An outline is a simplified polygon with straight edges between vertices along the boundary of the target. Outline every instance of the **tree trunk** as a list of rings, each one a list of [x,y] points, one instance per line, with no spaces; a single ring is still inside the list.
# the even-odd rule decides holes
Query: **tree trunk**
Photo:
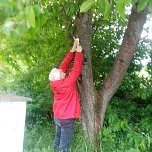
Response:
[[[130,64],[136,48],[139,42],[140,36],[142,32],[144,24],[145,24],[146,20],[147,11],[146,9],[143,11],[138,13],[135,7],[133,7],[132,10],[131,14],[129,18],[128,25],[124,35],[122,43],[120,47],[120,49],[114,62],[114,64],[110,73],[106,79],[104,81],[100,90],[99,95],[100,96],[98,101],[97,105],[101,105],[97,107],[99,108],[98,115],[100,121],[101,129],[103,126],[104,118],[107,107],[109,102],[116,91],[120,85]]]
[[[88,137],[94,141],[96,138],[95,118],[95,111],[94,107],[96,99],[95,91],[93,83],[93,78],[91,60],[91,49],[92,31],[92,14],[93,13],[89,12],[85,14],[78,14],[76,22],[77,30],[77,32],[76,32],[80,39],[80,42],[84,51],[85,54],[83,68],[82,70],[81,81],[80,78],[77,84],[78,84],[78,88],[81,104],[81,123],[85,132],[87,137]]]
[[[147,11],[145,10],[139,13],[137,12],[135,7],[133,7],[132,12],[130,16],[127,28],[125,32],[123,40],[120,49],[116,58],[112,69],[108,76],[103,82],[103,83],[99,92],[99,96],[97,96],[94,87],[93,82],[93,78],[91,60],[91,48],[92,30],[92,26],[91,19],[92,21],[92,16],[91,12],[89,12],[85,14],[79,14],[77,17],[77,33],[80,39],[80,42],[85,52],[85,59],[82,73],[81,80],[79,80],[78,87],[81,103],[81,118],[83,129],[84,129],[86,134],[89,138],[95,142],[97,141],[97,136],[100,130],[102,129],[104,120],[105,113],[107,109],[108,104],[114,94],[120,85],[130,64],[136,48],[139,42],[140,37],[146,18]]]

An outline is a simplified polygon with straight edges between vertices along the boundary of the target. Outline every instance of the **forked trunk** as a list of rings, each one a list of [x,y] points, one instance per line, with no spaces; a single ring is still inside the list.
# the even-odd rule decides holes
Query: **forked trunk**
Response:
[[[85,14],[79,14],[77,17],[77,33],[80,39],[80,42],[85,52],[85,56],[81,80],[78,81],[78,87],[81,103],[81,120],[83,128],[84,129],[87,136],[94,142],[96,142],[97,136],[99,132],[102,128],[103,126],[104,118],[108,105],[109,102],[121,83],[129,66],[133,56],[136,48],[139,42],[140,36],[143,29],[143,26],[146,20],[146,16],[147,14],[146,9],[143,11],[139,13],[137,12],[135,7],[133,7],[132,12],[130,16],[127,28],[125,32],[123,40],[119,51],[111,71],[108,76],[104,81],[99,92],[99,96],[97,98],[95,91],[93,83],[93,78],[91,60],[91,48],[92,30],[92,26],[91,19],[92,21],[92,16],[91,12],[89,12]]]
[[[99,109],[98,113],[101,120],[101,129],[103,126],[104,118],[107,107],[109,102],[116,91],[120,85],[122,81],[125,76],[127,70],[130,64],[137,46],[138,45],[141,33],[142,33],[143,27],[146,21],[147,10],[146,9],[143,11],[139,13],[140,12],[137,12],[135,7],[133,7],[132,10],[131,15],[130,15],[127,28],[124,34],[123,40],[118,53],[115,60],[111,71],[108,76],[104,81],[101,87],[99,94],[99,100],[97,104]]]

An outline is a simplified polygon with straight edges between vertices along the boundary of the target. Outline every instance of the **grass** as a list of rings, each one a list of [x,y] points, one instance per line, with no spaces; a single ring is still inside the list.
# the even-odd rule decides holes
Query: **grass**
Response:
[[[24,152],[54,152],[54,151],[51,146],[54,138],[55,132],[55,126],[54,124],[50,124],[49,121],[46,120],[46,121],[40,124],[40,123],[35,124],[31,129],[25,129],[24,146]],[[76,122],[75,123],[75,133],[71,142],[71,148],[70,146],[69,152],[93,152],[94,150],[93,146],[88,142],[90,141],[85,140],[83,136],[83,131],[80,127],[80,125],[78,121]]]
[[[152,120],[151,116],[152,112],[152,107],[150,104],[145,106],[140,106],[135,103],[128,101],[124,105],[124,101],[116,99],[113,99],[109,106],[107,111],[103,130],[100,134],[100,138],[102,142],[102,147],[101,152],[152,152]],[[46,117],[42,122],[40,118],[34,125],[27,124],[25,131],[24,146],[24,152],[54,152],[51,147],[52,143],[55,133],[55,125],[50,123]],[[82,130],[78,121],[75,121],[75,133],[73,138],[71,142],[71,146],[68,152],[95,152],[93,145],[88,140],[84,138],[83,134],[83,130]]]

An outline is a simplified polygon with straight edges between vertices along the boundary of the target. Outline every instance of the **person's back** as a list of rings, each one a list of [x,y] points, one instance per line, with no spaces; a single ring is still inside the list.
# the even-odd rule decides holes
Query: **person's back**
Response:
[[[74,118],[79,118],[80,116],[80,105],[78,95],[76,89],[76,83],[77,79],[81,73],[82,67],[83,58],[82,47],[78,44],[73,46],[77,52],[75,53],[75,57],[73,66],[67,77],[65,77],[65,73],[68,69],[69,65],[72,60],[74,56],[74,52],[76,52],[70,50],[62,62],[59,68],[60,69],[53,69],[50,73],[50,82],[52,89],[54,93],[54,99],[53,110],[55,119],[56,127],[56,135],[53,146],[61,151],[63,150],[63,151],[67,149],[69,145],[70,140],[73,134],[74,128]],[[64,131],[66,130],[67,132]]]

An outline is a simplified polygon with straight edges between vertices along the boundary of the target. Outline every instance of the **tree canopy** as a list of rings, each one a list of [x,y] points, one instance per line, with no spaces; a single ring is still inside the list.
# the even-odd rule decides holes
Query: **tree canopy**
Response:
[[[33,123],[38,118],[48,114],[50,110],[50,103],[52,106],[53,100],[53,95],[51,91],[48,79],[48,75],[51,69],[58,66],[65,54],[70,48],[72,44],[72,37],[76,32],[76,19],[79,13],[85,13],[91,10],[92,14],[91,60],[92,61],[93,81],[96,92],[100,89],[101,85],[111,70],[114,63],[115,58],[118,53],[124,34],[125,29],[126,29],[131,8],[132,5],[137,5],[137,11],[141,12],[147,7],[149,15],[147,20],[151,19],[150,14],[152,10],[152,0],[95,0],[97,1],[89,0],[86,1],[82,0],[58,0],[60,1],[52,0],[51,1],[45,0],[0,0],[0,35],[1,39],[0,44],[0,91],[7,93],[17,93],[26,96],[30,96],[34,102],[28,106],[28,116]],[[151,104],[152,94],[152,41],[147,38],[149,36],[145,36],[141,38],[125,77],[125,78],[114,96],[122,100],[131,100],[141,104]],[[144,28],[144,32],[148,35],[152,29],[149,26]],[[141,61],[147,59],[146,65],[143,65]]]

